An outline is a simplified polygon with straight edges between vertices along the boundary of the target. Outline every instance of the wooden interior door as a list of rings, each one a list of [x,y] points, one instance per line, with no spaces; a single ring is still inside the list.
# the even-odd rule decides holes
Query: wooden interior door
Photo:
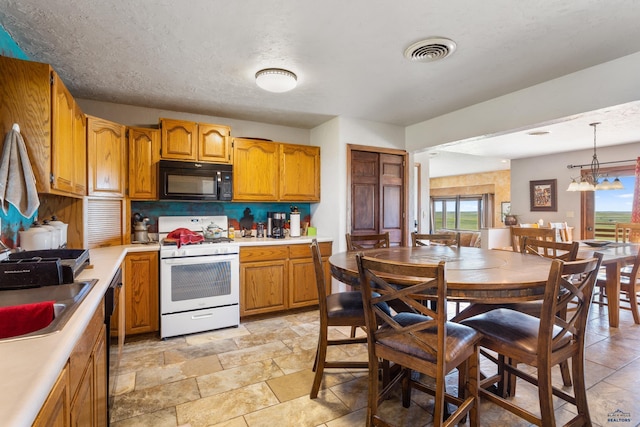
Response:
[[[355,235],[370,234],[375,234],[379,233],[379,217],[380,213],[379,206],[379,154],[374,152],[351,151],[351,229],[350,233]]]
[[[405,168],[406,153],[399,150],[391,150],[377,151],[369,147],[361,149],[355,146],[350,151],[349,161],[350,167],[350,205],[351,209],[350,228],[349,232],[354,235],[369,234],[390,233],[390,240],[392,245],[405,245],[406,226],[406,190],[407,186]]]
[[[404,190],[405,192],[404,179],[405,174],[404,167],[404,156],[381,153],[379,156],[380,174],[379,178],[380,186],[380,208],[381,214],[379,226],[379,233],[389,232],[390,236],[390,243],[395,243],[402,244],[405,218],[404,199]]]

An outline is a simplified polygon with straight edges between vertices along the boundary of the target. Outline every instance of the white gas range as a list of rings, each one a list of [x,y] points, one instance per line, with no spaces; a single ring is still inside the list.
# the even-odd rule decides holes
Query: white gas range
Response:
[[[158,218],[158,233],[161,244],[160,253],[160,302],[161,322],[160,333],[163,338],[239,325],[239,246],[227,237],[228,221],[226,216],[175,216]],[[196,243],[183,243],[179,245],[174,242],[166,242],[167,234],[182,227],[203,236],[203,232],[211,223],[221,230],[219,236]]]

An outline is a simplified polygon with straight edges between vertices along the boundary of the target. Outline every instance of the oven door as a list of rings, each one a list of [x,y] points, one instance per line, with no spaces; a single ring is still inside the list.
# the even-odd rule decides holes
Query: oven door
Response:
[[[237,304],[239,303],[239,258],[237,254],[227,255],[199,256],[161,259],[160,284],[161,313],[166,314],[182,312],[191,310]]]

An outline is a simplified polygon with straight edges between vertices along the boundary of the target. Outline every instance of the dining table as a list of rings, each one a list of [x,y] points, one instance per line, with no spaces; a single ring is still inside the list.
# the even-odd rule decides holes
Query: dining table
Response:
[[[640,248],[640,244],[634,243],[629,243],[602,241],[591,241],[581,241],[578,252],[578,258],[586,258],[596,251],[603,254],[602,266],[605,268],[606,276],[606,282],[605,289],[607,297],[607,304],[609,323],[610,327],[619,327],[620,319],[619,313],[620,307],[620,276],[621,268],[634,262]]]
[[[389,261],[413,264],[436,264],[441,261],[445,261],[445,273],[447,284],[447,299],[454,301],[479,302],[496,304],[527,301],[544,299],[544,291],[552,260],[540,256],[510,251],[439,245],[416,247],[405,247],[401,246],[360,251],[335,253],[329,259],[332,276],[343,283],[357,288],[359,284],[358,270],[356,260],[356,253],[361,252],[366,256]],[[411,283],[413,279],[405,277],[393,277],[393,283],[400,284],[404,281]]]

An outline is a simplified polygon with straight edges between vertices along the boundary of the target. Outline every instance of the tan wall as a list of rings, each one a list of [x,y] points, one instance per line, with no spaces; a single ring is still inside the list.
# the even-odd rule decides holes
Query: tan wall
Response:
[[[494,200],[495,204],[494,209],[494,221],[495,227],[500,227],[505,225],[501,222],[501,202],[510,201],[510,190],[511,174],[509,170],[501,171],[433,178],[430,179],[430,187],[431,195],[479,194],[486,193],[491,193],[495,194]]]

